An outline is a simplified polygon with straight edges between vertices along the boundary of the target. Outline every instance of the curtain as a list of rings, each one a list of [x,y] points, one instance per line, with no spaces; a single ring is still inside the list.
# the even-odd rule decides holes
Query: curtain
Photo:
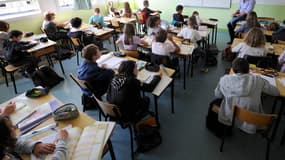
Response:
[[[87,10],[92,8],[91,1],[92,0],[74,0],[75,8],[75,9],[82,10]]]

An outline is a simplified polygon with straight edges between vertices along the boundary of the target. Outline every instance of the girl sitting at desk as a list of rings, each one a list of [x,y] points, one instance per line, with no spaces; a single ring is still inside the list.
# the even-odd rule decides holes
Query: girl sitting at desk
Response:
[[[261,27],[260,22],[259,24],[256,12],[253,11],[249,13],[246,18],[246,22],[239,28],[237,29],[236,34],[242,33],[240,34],[246,33],[252,28],[257,27]]]
[[[17,139],[16,134],[16,128],[12,123],[10,119],[6,116],[0,115],[0,131],[1,129],[0,136],[0,159],[3,160],[9,159],[16,160],[22,160],[20,154],[33,154],[37,156],[38,157],[40,157],[47,154],[53,154],[52,159],[62,160],[67,158],[67,150],[68,152],[67,146],[67,142],[66,142],[68,135],[67,131],[63,130],[61,130],[58,134],[54,144],[52,143],[43,143],[38,141],[26,140],[21,140]]]
[[[147,26],[148,26],[147,33],[149,35],[156,35],[157,33],[161,28],[160,26],[161,22],[160,17],[156,16],[152,16],[148,19]]]
[[[132,17],[132,10],[131,10],[129,2],[125,2],[124,5],[124,10],[123,8],[122,12],[121,16],[123,17],[130,18]]]
[[[142,91],[152,92],[153,90],[159,82],[161,78],[159,75],[154,76],[151,82],[148,84],[140,82],[137,78],[138,72],[137,66],[135,61],[127,61],[123,61],[120,66],[118,71],[118,75],[113,78],[107,92],[107,99],[109,102],[118,106],[122,114],[123,119],[127,122],[131,121],[132,122],[136,123],[149,113],[149,105],[150,101],[149,97],[142,97],[140,93]]]
[[[267,52],[267,50],[265,47],[265,42],[266,42],[264,33],[262,29],[260,28],[255,27],[250,30],[249,31],[246,36],[243,42],[232,48],[232,52],[238,53],[238,57],[243,58],[247,55],[254,56],[266,56]]]

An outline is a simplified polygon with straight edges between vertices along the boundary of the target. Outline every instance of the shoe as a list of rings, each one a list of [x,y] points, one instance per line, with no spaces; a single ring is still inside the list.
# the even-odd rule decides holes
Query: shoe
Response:
[[[199,70],[202,72],[207,73],[209,71],[208,68],[203,68]]]

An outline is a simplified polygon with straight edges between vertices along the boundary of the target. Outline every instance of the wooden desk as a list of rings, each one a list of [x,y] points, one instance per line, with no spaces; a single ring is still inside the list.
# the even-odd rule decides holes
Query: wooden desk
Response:
[[[169,86],[171,86],[171,112],[174,113],[174,79],[168,77],[174,76],[175,70],[168,68],[165,67],[165,69],[167,73],[161,68],[160,69],[161,74],[162,72],[162,77],[161,81],[160,81],[152,92],[153,98],[154,96],[155,112],[156,113],[155,115],[157,123],[159,124],[158,103],[158,99]],[[131,57],[127,56],[125,57],[120,58],[122,59],[129,60],[138,61],[138,59]],[[108,54],[101,57],[102,58],[107,57],[107,59],[114,57],[112,52]],[[102,62],[100,59],[96,62],[100,65],[106,63],[108,68],[108,63],[105,61],[103,60]],[[144,69],[143,68],[140,72],[139,70],[139,75],[142,73],[146,74],[149,72],[149,74],[153,74]]]
[[[285,45],[283,44],[271,44],[268,42],[266,42],[266,46],[265,46],[268,51],[269,49],[269,48],[273,47],[274,50],[273,53],[267,53],[269,54],[273,54],[277,56],[280,56],[283,52],[285,48]],[[238,44],[243,42],[243,39],[237,38],[235,38],[231,46],[233,48],[238,45]]]
[[[192,78],[193,76],[193,61],[192,54],[195,48],[194,44],[192,43],[188,45],[185,45],[178,41],[176,41],[176,43],[180,48],[180,52],[178,53],[173,53],[174,56],[177,56],[183,59],[183,88],[186,89],[186,61],[190,59],[191,60],[188,64],[188,74],[189,72],[189,65],[191,64],[190,74]],[[152,46],[151,45],[152,42],[151,37],[147,36],[141,39],[145,41],[149,44],[147,45],[140,45],[141,47],[146,48],[151,50]]]
[[[6,104],[12,101],[15,102],[22,102],[28,105],[28,106],[36,108],[37,107],[54,99],[61,105],[63,104],[62,102],[55,97],[50,93],[49,94],[40,98],[35,99],[27,98],[24,93],[0,105],[0,107],[6,106]],[[76,126],[82,128],[93,124],[97,121],[86,114],[80,111],[80,114],[78,118],[73,120],[57,121],[58,125],[57,128],[63,128],[71,124],[72,126]],[[41,124],[32,130],[35,130],[43,127],[53,123],[55,122],[53,118],[51,117],[46,121]],[[32,137],[31,138],[31,139],[36,140],[38,140],[44,137],[45,137],[51,133],[51,131],[48,131]],[[30,159],[30,155],[23,155],[23,159],[27,160]],[[19,135],[19,131],[17,131],[18,136]]]
[[[110,23],[112,22],[110,21],[117,21],[122,24],[133,23],[137,22],[136,21],[136,18],[130,18],[122,17],[118,18],[114,17],[104,17],[104,21]]]
[[[171,25],[170,26],[168,32],[176,35],[183,29],[180,27],[175,27]],[[208,30],[198,30],[199,33],[201,37],[205,39],[208,38],[211,31],[207,29]]]
[[[215,21],[207,19],[202,19],[200,23],[200,25],[205,25],[209,27],[207,28],[212,28],[212,44],[216,44],[217,36],[218,25],[218,21]]]

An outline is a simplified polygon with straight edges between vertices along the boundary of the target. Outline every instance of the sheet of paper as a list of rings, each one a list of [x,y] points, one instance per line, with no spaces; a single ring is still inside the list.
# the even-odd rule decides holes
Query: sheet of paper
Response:
[[[100,67],[104,64],[108,65],[107,66],[107,68],[114,69],[118,69],[120,64],[121,64],[122,61],[125,61],[125,59],[123,58],[116,57],[111,54],[106,54],[108,55],[101,56],[101,58],[97,60],[97,62]]]
[[[106,136],[104,142],[104,147],[107,143],[107,142],[111,135],[115,127],[116,123],[114,122],[109,122],[97,121],[93,124],[97,125],[98,123],[99,125],[104,124],[108,126],[106,133]]]
[[[181,44],[180,47],[181,51],[180,49],[180,54],[185,55],[192,55],[193,52],[195,47],[193,44],[189,45],[187,45]]]
[[[167,76],[162,76],[161,80],[160,81],[156,87],[153,91],[152,94],[157,95],[155,96],[160,96],[161,94],[168,86],[172,81],[173,79]]]
[[[10,116],[11,122],[12,120],[13,125],[16,125],[22,121],[26,118],[33,114],[35,111],[36,110],[32,107],[25,105],[26,106],[17,107],[16,106],[16,111],[11,114]],[[15,105],[17,106],[17,104]]]

